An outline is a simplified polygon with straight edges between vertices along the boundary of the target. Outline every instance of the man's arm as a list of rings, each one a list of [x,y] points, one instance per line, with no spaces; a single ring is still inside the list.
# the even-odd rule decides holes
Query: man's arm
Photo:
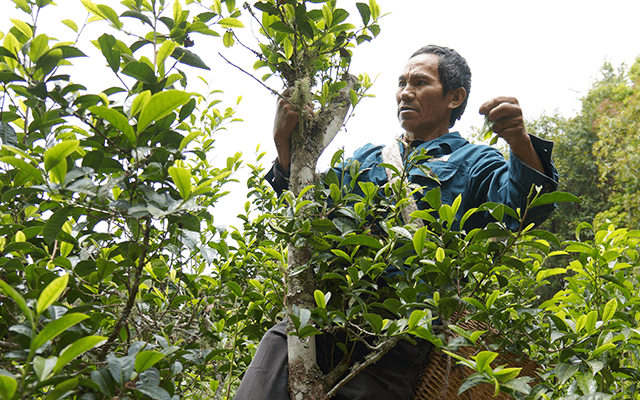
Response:
[[[273,136],[278,156],[276,161],[281,171],[285,176],[289,175],[291,159],[291,137],[298,123],[298,111],[293,105],[288,102],[287,98],[290,90],[288,89],[283,92],[281,97],[278,98],[277,107],[273,130]]]
[[[524,125],[523,113],[516,98],[512,97],[496,97],[484,103],[480,108],[480,113],[488,116],[489,120],[493,122],[493,131],[505,140],[509,145],[512,153],[527,165],[543,174],[547,174],[540,159],[531,142],[530,136],[526,132]]]

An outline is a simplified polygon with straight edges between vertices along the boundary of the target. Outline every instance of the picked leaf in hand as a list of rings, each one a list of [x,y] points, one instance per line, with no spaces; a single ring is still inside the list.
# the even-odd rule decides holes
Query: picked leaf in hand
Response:
[[[485,115],[484,122],[483,126],[481,130],[481,137],[482,137],[484,141],[486,141],[490,139],[490,145],[492,146],[497,143],[499,136],[496,134],[494,135],[493,128],[493,122],[490,121],[488,115]]]

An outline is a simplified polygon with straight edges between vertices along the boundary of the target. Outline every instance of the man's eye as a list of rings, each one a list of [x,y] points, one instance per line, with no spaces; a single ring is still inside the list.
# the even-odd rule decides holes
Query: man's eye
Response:
[[[406,86],[406,82],[404,81],[399,81],[398,84],[399,87],[403,87]]]

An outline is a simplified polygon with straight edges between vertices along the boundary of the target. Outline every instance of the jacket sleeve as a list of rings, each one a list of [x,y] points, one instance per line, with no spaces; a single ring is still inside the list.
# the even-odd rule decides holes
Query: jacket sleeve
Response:
[[[541,194],[557,191],[558,181],[558,174],[551,158],[553,142],[530,135],[533,146],[543,164],[545,175],[527,165],[512,153],[507,161],[496,151],[487,150],[479,153],[469,173],[469,193],[476,193],[476,204],[472,205],[476,207],[485,202],[492,202],[504,204],[515,210],[520,209],[522,213],[526,209],[529,194],[533,186],[541,187]],[[554,203],[529,210],[526,215],[525,224],[534,223],[538,225],[545,221],[555,209]],[[519,225],[516,220],[510,219],[506,221],[510,229],[518,229]]]
[[[284,173],[278,164],[277,160],[275,160],[269,172],[265,175],[265,179],[272,187],[279,197],[285,190],[289,189],[289,175]]]

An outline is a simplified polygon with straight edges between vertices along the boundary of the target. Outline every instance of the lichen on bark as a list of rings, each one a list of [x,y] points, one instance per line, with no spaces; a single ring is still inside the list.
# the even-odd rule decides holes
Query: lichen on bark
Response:
[[[318,158],[342,127],[350,106],[349,91],[355,87],[356,78],[347,75],[347,84],[333,100],[316,115],[307,117],[304,111],[300,112],[299,129],[292,137],[290,180],[290,189],[297,197],[307,185],[316,183],[316,169]],[[303,340],[294,335],[288,335],[289,389],[292,400],[318,400],[324,398],[327,392],[336,379],[335,374],[330,374],[331,380],[324,375],[317,365],[315,339],[312,335],[308,340]],[[289,247],[287,282],[287,311],[290,315],[294,313],[294,308],[312,310],[315,306],[313,295],[315,288],[315,278],[310,263],[312,251],[307,244],[296,248],[292,243]],[[310,98],[310,79],[303,78],[296,81],[291,100],[300,110],[305,110]],[[296,329],[290,318],[286,332],[291,333]],[[304,194],[305,199],[313,199],[312,190]]]

